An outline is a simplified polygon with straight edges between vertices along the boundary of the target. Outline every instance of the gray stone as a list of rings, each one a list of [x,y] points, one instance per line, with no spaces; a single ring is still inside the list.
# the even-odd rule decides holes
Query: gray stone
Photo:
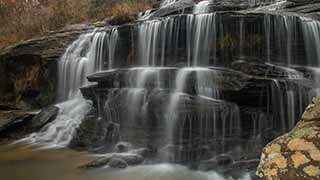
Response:
[[[128,166],[127,162],[122,159],[116,158],[112,158],[107,165],[112,168],[117,168],[122,169],[127,167]]]
[[[120,142],[115,145],[115,150],[117,153],[121,153],[128,152],[132,147],[132,145],[128,142]]]
[[[6,111],[0,112],[0,139],[4,140],[9,139],[18,139],[30,133],[32,133],[41,129],[42,127],[51,122],[55,119],[60,109],[54,106],[49,106],[51,107],[44,108],[40,113],[35,111]]]
[[[144,162],[144,158],[142,156],[133,154],[124,154],[126,153],[119,154],[115,153],[117,154],[107,154],[103,157],[96,160],[90,162],[86,164],[79,167],[79,168],[86,169],[99,168],[109,164],[112,160],[119,159],[113,163],[112,164],[112,165],[116,165],[117,163],[121,164],[122,167],[124,162],[129,166],[139,165],[143,163]],[[118,161],[121,160],[121,162]]]
[[[51,106],[47,108],[45,108],[37,115],[33,118],[31,120],[29,123],[30,123],[30,126],[28,127],[30,130],[31,131],[37,131],[43,127],[45,125],[51,122],[55,119],[59,112],[59,108],[55,106]]]

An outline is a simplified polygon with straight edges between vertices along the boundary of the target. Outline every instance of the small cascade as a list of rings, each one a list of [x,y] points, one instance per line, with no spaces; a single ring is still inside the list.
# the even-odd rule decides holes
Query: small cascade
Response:
[[[166,116],[167,138],[175,153],[167,154],[167,159],[171,161],[189,161],[203,158],[205,149],[202,149],[211,145],[216,146],[219,142],[221,146],[220,152],[225,152],[226,138],[231,137],[236,134],[241,130],[240,119],[240,112],[237,106],[221,100],[217,100],[219,97],[219,90],[214,77],[218,77],[218,72],[212,69],[197,67],[190,67],[188,68],[181,68],[177,73],[175,81],[175,87],[174,91],[170,97],[169,104],[166,111]],[[200,98],[194,108],[190,103],[189,94],[193,94],[196,98]],[[210,110],[210,105],[205,105],[205,107],[197,109],[197,106],[203,106],[200,104],[207,101],[215,105]],[[194,110],[187,112],[185,111],[190,108]],[[194,153],[201,153],[194,157]],[[224,110],[220,111],[222,106]]]
[[[85,116],[91,110],[91,102],[84,99],[80,92],[80,87],[90,84],[86,79],[88,75],[103,69],[105,57],[104,50],[107,45],[109,45],[109,61],[111,61],[114,56],[114,46],[109,44],[111,43],[115,44],[117,39],[116,30],[112,31],[110,35],[103,31],[96,30],[93,32],[81,35],[78,39],[69,46],[59,62],[58,70],[59,74],[58,89],[57,99],[60,103],[56,105],[59,109],[59,113],[54,121],[43,128],[38,133],[34,133],[22,140],[30,143],[41,144],[45,144],[49,147],[65,147],[70,143],[76,130]]]
[[[177,112],[178,112],[178,110],[180,102],[180,96],[182,96],[185,89],[186,82],[188,77],[192,72],[191,69],[186,69],[184,68],[180,70],[177,73],[175,81],[175,89],[169,100],[169,103],[168,108],[166,111],[166,126],[168,130],[167,133],[167,139],[169,140],[169,144],[173,144],[174,135],[173,134],[175,130],[175,128],[177,124],[177,119],[179,115]]]
[[[320,34],[319,36],[320,28],[320,23],[314,20],[313,20],[306,18],[301,18],[302,24],[302,28],[305,44],[305,49],[307,57],[308,64],[320,66],[320,47],[319,49],[320,43]]]
[[[32,134],[24,139],[17,141],[20,142],[24,142],[41,145],[46,145],[46,148],[59,148],[68,146],[81,122],[81,121],[85,116],[91,109],[91,103],[81,97],[77,97],[72,99],[56,105],[59,109],[59,112],[54,122],[48,124],[44,127],[38,132]]]
[[[114,68],[115,55],[118,42],[119,37],[118,30],[117,28],[112,28],[111,32],[107,34],[107,38],[106,36],[107,42],[105,43],[108,47],[108,69],[110,69]],[[103,67],[103,64],[101,64],[100,67]],[[102,53],[103,51],[105,49],[102,49]],[[104,69],[99,69],[100,71]]]
[[[104,49],[108,46],[108,55],[109,67],[112,66],[114,58],[117,39],[118,39],[118,33],[116,29],[113,29],[110,34],[105,32],[101,32],[97,30],[94,32],[82,35],[74,42],[70,45],[64,54],[59,62],[58,69],[59,80],[58,81],[58,93],[57,98],[59,102],[70,99],[78,95],[80,91],[79,88],[84,85],[88,84],[86,76],[95,72],[100,71],[104,69],[104,61],[106,57]]]
[[[297,121],[301,115],[300,113],[304,110],[302,105],[305,99],[303,99],[303,98],[307,92],[305,92],[302,88],[297,91],[290,89],[290,85],[285,81],[281,81],[274,79],[273,78],[273,82],[271,86],[272,90],[272,96],[271,94],[272,100],[272,111],[277,115],[276,119],[279,119],[277,126],[282,128],[281,129],[280,133],[285,133],[290,129],[294,128],[294,125],[295,127]]]
[[[270,40],[271,36],[271,17],[269,16],[264,16],[264,30],[266,41],[267,54],[266,52],[267,60],[267,62],[270,63],[271,61],[271,38]]]
[[[138,55],[141,66],[147,66],[164,65],[164,61],[166,49],[172,47],[170,44],[172,45],[174,41],[175,40],[171,38],[177,37],[174,30],[175,22],[169,18],[162,21],[154,20],[143,23],[138,27]]]
[[[159,46],[163,47],[165,42],[165,37],[161,37],[162,33],[160,30],[162,29],[162,25],[166,23],[159,22],[161,21],[154,20],[147,23],[143,23],[139,29],[138,35],[139,37],[138,44],[139,42],[139,51],[138,49],[139,56],[139,60],[140,60],[142,65],[153,66],[154,66],[156,62],[159,62],[159,57],[156,50]],[[160,54],[160,56],[160,61],[162,58]],[[164,41],[160,40],[164,39]],[[163,52],[160,53],[163,54]]]
[[[85,75],[88,74],[86,71],[90,71],[92,72],[95,67],[95,64],[91,65],[94,67],[86,67],[88,60],[87,56],[84,56],[83,53],[87,54],[88,50],[91,46],[91,42],[92,34],[86,34],[80,36],[75,42],[70,45],[64,54],[59,62],[58,68],[59,74],[58,72],[59,77],[58,84],[58,101],[63,101],[69,99],[71,99],[77,95],[79,91],[80,86],[86,83],[86,79]],[[95,53],[89,54],[87,55],[91,56],[96,57]],[[101,39],[96,36],[95,40],[97,41]],[[102,62],[98,61],[98,65]],[[102,53],[98,53],[99,55]]]
[[[312,66],[314,67],[306,67],[307,70],[310,71],[312,80],[313,80],[314,85],[314,89],[310,92],[310,98],[316,95],[320,95],[320,68],[319,70],[320,62],[320,48],[319,50],[320,42],[320,35],[319,37],[320,29],[320,23],[317,21],[307,18],[302,17],[304,18],[300,18],[302,22],[302,29],[305,45],[306,56],[308,65]]]
[[[303,63],[301,60],[305,55],[303,48],[300,22],[302,21],[297,17],[266,14],[251,18],[246,15],[240,14],[237,16],[228,16],[222,13],[211,13],[207,14],[197,14],[177,15],[170,18],[166,17],[143,22],[137,26],[137,38],[134,44],[138,51],[137,61],[139,61],[138,65],[143,66],[174,66],[179,63],[186,66],[227,66],[229,62],[244,58],[262,58],[266,61],[272,63],[290,64]],[[184,61],[185,57],[189,62]]]
[[[134,68],[130,69],[127,76],[128,88],[126,89],[127,93],[126,101],[128,104],[127,108],[129,112],[128,114],[128,118],[134,120],[132,121],[139,119],[145,119],[146,117],[145,118],[147,111],[148,95],[154,91],[157,91],[161,86],[161,79],[160,74],[161,68],[145,67],[147,68]],[[130,123],[135,124],[135,121]],[[137,114],[139,114],[139,117],[137,117]]]
[[[200,62],[204,64],[209,64],[210,55],[215,54],[214,50],[212,53],[211,45],[215,46],[216,38],[215,40],[216,34],[216,15],[214,14],[201,14],[199,15],[191,15],[187,17],[187,38],[188,60],[188,66],[199,66]],[[217,49],[214,46],[213,50]]]

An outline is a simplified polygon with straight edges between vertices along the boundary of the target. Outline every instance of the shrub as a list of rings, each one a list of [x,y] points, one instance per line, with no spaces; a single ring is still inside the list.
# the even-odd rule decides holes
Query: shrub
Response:
[[[1,21],[0,32],[0,48],[2,48],[18,41],[28,39],[34,36],[41,35],[49,31],[56,30],[70,24],[88,22],[105,19],[105,17],[112,16],[129,16],[134,15],[151,7],[149,0],[27,0],[0,0],[0,17]]]

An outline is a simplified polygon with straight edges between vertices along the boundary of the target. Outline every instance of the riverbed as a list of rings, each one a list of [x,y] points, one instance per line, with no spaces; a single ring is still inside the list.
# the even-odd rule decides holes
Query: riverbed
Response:
[[[20,145],[0,145],[0,175],[2,180],[90,180],[169,180],[228,180],[233,178],[226,178],[213,171],[207,172],[203,172],[191,170],[181,165],[169,164],[144,165],[140,166],[130,167],[126,169],[113,169],[106,167],[94,170],[87,170],[79,169],[78,167],[96,158],[95,155],[77,152],[69,149],[45,149],[36,146]],[[249,175],[245,175],[239,180],[248,180],[250,179]]]

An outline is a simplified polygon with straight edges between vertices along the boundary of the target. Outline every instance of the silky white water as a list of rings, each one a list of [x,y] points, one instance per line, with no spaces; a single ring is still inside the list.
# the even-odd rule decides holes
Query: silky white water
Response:
[[[215,56],[216,52],[216,48],[215,44],[216,38],[216,15],[215,13],[213,14],[207,14],[191,15],[187,16],[187,38],[188,62],[188,66],[199,66],[201,61],[202,64],[209,64],[209,60],[210,56],[211,55]],[[214,46],[214,48],[211,48],[212,43]]]
[[[38,132],[32,134],[28,137],[19,141],[20,142],[26,142],[34,144],[44,145],[48,148],[59,148],[67,146],[71,141],[76,130],[80,126],[81,121],[90,110],[92,105],[90,101],[86,100],[80,96],[56,105],[59,109],[59,112],[55,120],[44,127]]]
[[[103,53],[105,48],[108,47],[109,51],[109,61],[113,61],[115,51],[115,47],[117,39],[117,30],[112,30],[110,36],[107,32],[101,31],[101,33],[98,29],[93,32],[82,35],[68,47],[66,51],[59,61],[58,70],[59,79],[58,82],[58,90],[57,99],[60,103],[54,106],[59,107],[59,112],[55,120],[44,127],[38,132],[31,135],[19,141],[20,142],[26,142],[34,144],[43,144],[50,148],[53,147],[66,147],[71,141],[77,128],[78,128],[86,114],[90,111],[92,105],[90,101],[84,99],[81,94],[79,88],[90,83],[86,79],[88,75],[98,71],[103,70],[104,65],[103,62],[105,57]],[[112,66],[112,62],[110,62],[108,67]]]

